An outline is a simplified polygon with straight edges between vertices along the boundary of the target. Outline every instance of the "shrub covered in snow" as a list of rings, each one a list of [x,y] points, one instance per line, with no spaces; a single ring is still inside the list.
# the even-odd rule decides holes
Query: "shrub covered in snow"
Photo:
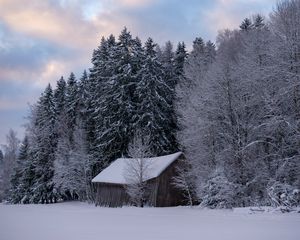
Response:
[[[235,206],[240,205],[236,202],[240,201],[241,190],[241,186],[237,184],[230,182],[224,174],[225,173],[219,172],[217,171],[211,179],[207,181],[202,190],[203,191],[198,191],[204,194],[203,195],[198,197],[202,200],[200,206],[204,207],[215,208],[232,208]]]
[[[270,181],[267,187],[267,191],[270,203],[270,205],[274,207],[283,206],[290,207],[299,206],[300,204],[300,190],[288,184],[272,180],[273,181]]]

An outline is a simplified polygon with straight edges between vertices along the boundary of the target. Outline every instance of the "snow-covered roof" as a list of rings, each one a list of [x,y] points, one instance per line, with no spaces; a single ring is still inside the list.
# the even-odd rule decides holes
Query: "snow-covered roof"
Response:
[[[128,169],[128,162],[126,161],[131,161],[134,159],[130,158],[120,158],[118,159],[117,159],[101,172],[94,178],[93,177],[92,182],[114,183],[117,184],[125,184],[127,183],[125,174],[126,170],[127,167]],[[148,170],[147,175],[145,181],[157,177],[171,164],[182,154],[182,152],[178,152],[173,154],[157,157],[148,158],[142,159],[147,162],[145,163],[150,163],[149,172]]]

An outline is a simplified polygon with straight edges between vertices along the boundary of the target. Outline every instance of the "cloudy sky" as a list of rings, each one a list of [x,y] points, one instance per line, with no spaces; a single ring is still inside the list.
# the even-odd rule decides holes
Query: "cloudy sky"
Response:
[[[20,139],[23,135],[23,129],[22,125],[28,112],[28,106],[36,101],[49,81],[54,87],[56,82],[62,74],[67,77],[72,70],[78,77],[84,70],[89,68],[92,51],[96,48],[102,36],[107,36],[111,33],[117,35],[125,25],[133,35],[137,35],[144,41],[149,35],[157,42],[161,44],[170,39],[175,44],[179,41],[185,41],[189,47],[195,37],[200,36],[207,40],[215,40],[218,30],[226,28],[234,28],[238,26],[242,19],[255,13],[267,14],[271,11],[277,0],[0,0],[0,144],[5,143],[5,136],[10,128],[16,130]]]

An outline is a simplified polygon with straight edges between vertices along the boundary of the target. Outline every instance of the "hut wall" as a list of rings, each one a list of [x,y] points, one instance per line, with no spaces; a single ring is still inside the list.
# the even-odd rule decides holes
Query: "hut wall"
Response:
[[[96,195],[96,205],[102,206],[113,207],[120,207],[124,205],[128,205],[129,203],[129,198],[127,194],[123,185],[116,184],[102,183],[96,183],[97,190]]]
[[[170,165],[157,179],[157,183],[158,187],[157,191],[156,202],[155,206],[160,207],[176,206],[184,204],[185,201],[183,196],[181,192],[172,184],[173,180],[173,177],[176,176],[176,166],[178,163],[179,159],[178,159]]]
[[[147,191],[149,195],[147,197],[147,202],[146,204],[150,206],[156,206],[157,195],[159,186],[159,182],[158,178],[154,178],[147,181]]]
[[[148,191],[149,193],[148,198],[147,205],[158,207],[161,207],[176,206],[185,204],[185,200],[180,190],[176,189],[172,183],[173,182],[173,178],[176,174],[176,167],[180,158],[175,161],[163,172],[157,178],[151,179],[147,181]]]

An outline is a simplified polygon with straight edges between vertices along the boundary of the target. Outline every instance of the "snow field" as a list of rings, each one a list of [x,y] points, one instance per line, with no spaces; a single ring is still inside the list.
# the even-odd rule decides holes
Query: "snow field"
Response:
[[[87,240],[128,240],[187,240],[191,239],[212,240],[300,240],[300,213],[290,213],[286,214],[278,213],[261,213],[249,214],[248,209],[224,210],[206,210],[195,208],[182,207],[168,208],[136,208],[132,207],[116,208],[106,208],[96,207],[90,204],[73,202],[46,205],[8,205],[0,204],[0,240]]]

